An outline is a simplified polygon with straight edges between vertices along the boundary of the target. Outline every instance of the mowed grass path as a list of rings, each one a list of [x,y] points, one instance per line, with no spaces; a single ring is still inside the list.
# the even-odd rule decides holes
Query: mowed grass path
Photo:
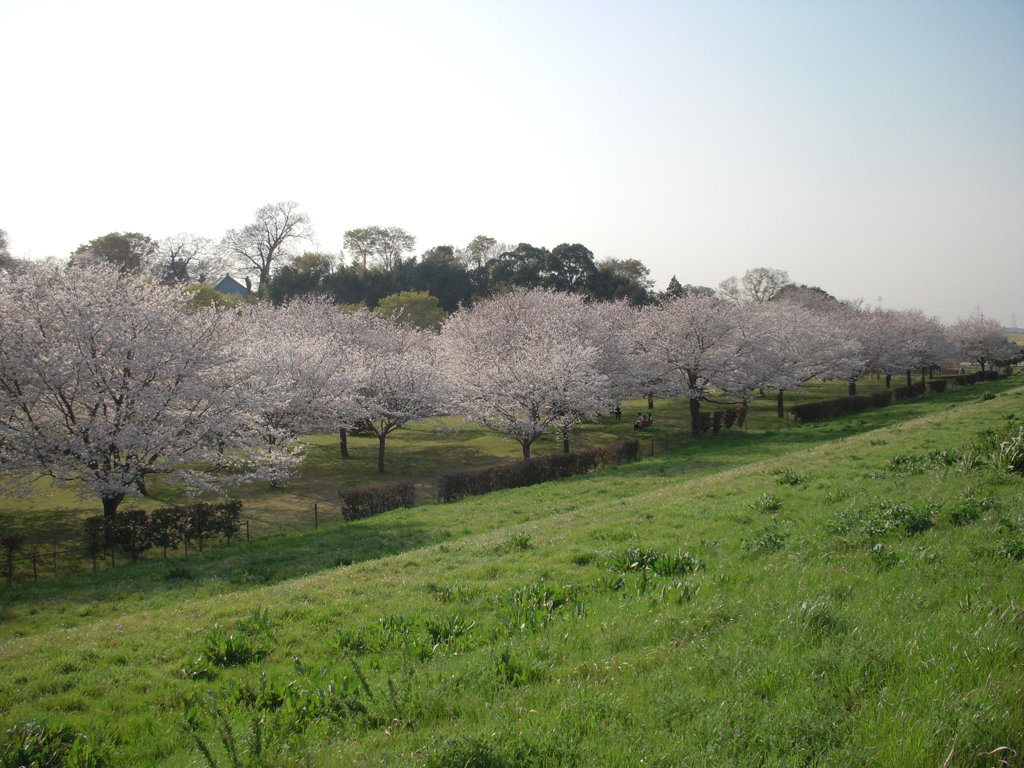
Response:
[[[88,732],[119,764],[206,764],[183,728],[188,710],[211,755],[229,765],[212,721],[224,712],[247,764],[481,766],[576,765],[1020,765],[1024,722],[1022,564],[1000,554],[1024,501],[1021,477],[992,471],[892,461],[976,441],[978,433],[1024,417],[1024,394],[1011,381],[982,385],[821,425],[732,433],[590,476],[441,506],[420,507],[305,534],[284,535],[186,560],[155,561],[77,579],[5,590],[0,661],[2,726],[41,716]],[[849,523],[884,502],[926,511],[935,526],[916,533],[871,536]],[[209,662],[221,629],[258,654],[234,667]],[[956,526],[949,517],[963,499],[977,501],[978,519]],[[249,739],[255,723],[261,730],[265,763]],[[657,552],[659,566],[642,565]]]

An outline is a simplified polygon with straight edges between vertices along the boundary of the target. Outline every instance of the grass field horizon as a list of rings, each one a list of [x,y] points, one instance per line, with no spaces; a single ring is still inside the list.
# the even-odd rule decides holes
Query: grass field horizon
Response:
[[[100,765],[624,766],[629,765],[1021,765],[1024,742],[1024,608],[1021,604],[1024,479],[985,463],[994,441],[1024,419],[1024,392],[1013,378],[916,400],[819,425],[773,424],[697,443],[682,440],[667,453],[579,478],[442,505],[418,507],[312,532],[285,534],[187,559],[155,560],[98,574],[4,590],[0,647],[0,724],[6,729],[33,718],[86,733]]]

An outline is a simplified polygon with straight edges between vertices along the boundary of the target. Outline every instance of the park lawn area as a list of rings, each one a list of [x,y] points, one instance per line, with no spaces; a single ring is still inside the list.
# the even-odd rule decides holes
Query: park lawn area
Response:
[[[388,436],[385,474],[378,473],[376,466],[377,439],[372,436],[349,436],[350,459],[341,459],[336,434],[316,434],[306,437],[306,457],[297,476],[283,487],[273,488],[263,482],[230,489],[230,494],[244,502],[243,516],[252,537],[310,529],[315,525],[341,522],[337,491],[343,487],[354,487],[409,478],[417,481],[419,503],[433,503],[433,478],[444,471],[522,458],[519,445],[458,416],[412,422]],[[37,481],[38,495],[0,498],[0,534],[16,531],[26,535],[25,552],[75,549],[82,546],[83,519],[102,513],[98,498],[79,495],[75,487],[58,488],[45,478]],[[641,440],[641,452],[647,455],[698,443],[689,433],[688,401],[655,399],[653,427],[636,434],[631,427],[637,412],[648,412],[647,400],[624,401],[621,421],[615,421],[611,414],[603,414],[595,421],[583,423],[573,431],[571,447],[593,447],[635,437]],[[774,391],[751,401],[744,435],[770,435],[793,428],[792,419],[777,419]],[[147,484],[151,496],[141,499],[126,498],[121,509],[141,508],[148,510],[189,501],[180,487],[170,486],[157,475]],[[786,391],[785,405],[847,395],[846,381],[813,381],[799,391]],[[60,554],[57,573],[89,571],[94,564],[82,553]],[[534,457],[561,452],[561,439],[549,435],[534,444]],[[883,379],[868,376],[857,383],[859,393],[885,390]],[[719,404],[705,404],[707,411],[736,405],[723,395]],[[21,572],[31,575],[27,561],[20,562]],[[724,441],[729,435],[726,431],[710,440]],[[44,578],[53,575],[52,565],[43,570]],[[951,391],[946,397],[964,397]],[[893,387],[905,382],[896,378]]]
[[[1024,417],[1024,393],[1011,379],[965,388],[821,424],[723,434],[700,445],[689,440],[635,463],[574,479],[265,539],[187,559],[147,562],[82,577],[4,590],[0,649],[0,730],[40,718],[85,732],[108,765],[231,765],[227,744],[234,743],[240,765],[350,766],[923,765],[972,766],[1020,765],[1024,745],[1024,614],[1021,609],[1024,545],[1024,478],[984,464],[994,434],[1018,427]]]

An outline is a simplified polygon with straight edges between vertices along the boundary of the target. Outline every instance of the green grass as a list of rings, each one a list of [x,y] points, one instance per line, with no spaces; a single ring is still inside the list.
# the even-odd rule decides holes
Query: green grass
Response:
[[[389,436],[386,457],[387,472],[382,475],[376,471],[377,438],[354,436],[349,438],[350,460],[341,459],[335,433],[308,436],[306,457],[299,476],[282,488],[271,488],[265,484],[253,484],[230,490],[231,494],[243,500],[253,536],[312,528],[315,504],[320,522],[340,521],[337,492],[340,487],[354,487],[403,478],[417,479],[422,502],[430,503],[432,478],[445,470],[520,459],[520,446],[474,424],[453,417],[412,423]],[[51,550],[54,542],[80,542],[83,518],[102,513],[99,499],[80,495],[76,487],[58,488],[44,478],[36,482],[39,493],[27,497],[0,497],[0,533],[18,531],[26,535],[28,549]],[[631,430],[634,413],[648,410],[645,399],[623,403],[623,421],[617,422],[608,414],[574,429],[572,447],[594,446],[639,436],[644,452],[660,452],[690,442],[688,411],[685,402],[656,400],[654,427],[637,435]],[[122,507],[152,509],[186,501],[181,489],[169,485],[156,476],[148,484],[151,498],[124,500]],[[751,406],[747,432],[774,432],[789,423],[776,419],[773,396],[755,400]],[[845,394],[845,382],[814,382],[800,393],[786,393],[786,405]],[[562,451],[561,440],[550,436],[539,441],[532,452],[538,456]],[[871,379],[860,382],[861,391],[884,389],[881,381]]]
[[[217,764],[232,765],[227,748],[234,743],[239,765],[524,766],[749,765],[1020,765],[1024,742],[1024,561],[1013,559],[1015,540],[1024,536],[1024,478],[964,460],[961,445],[982,443],[982,430],[1011,428],[1024,418],[1024,395],[1010,380],[959,390],[820,425],[779,425],[769,419],[699,445],[678,436],[659,401],[654,420],[679,443],[668,452],[594,475],[445,505],[424,506],[306,533],[288,533],[196,557],[156,560],[83,577],[4,589],[0,619],[0,724],[5,729],[32,718],[85,733],[112,765],[207,765],[203,747]]]

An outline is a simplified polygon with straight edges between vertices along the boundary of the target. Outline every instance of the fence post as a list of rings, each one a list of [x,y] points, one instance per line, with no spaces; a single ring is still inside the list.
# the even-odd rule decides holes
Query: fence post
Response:
[[[246,539],[247,543],[251,541],[250,536],[250,522],[247,518],[245,522],[246,535]]]
[[[318,529],[318,504],[314,502],[314,530]]]
[[[32,553],[33,573],[33,580],[38,582],[38,555],[35,551]]]

